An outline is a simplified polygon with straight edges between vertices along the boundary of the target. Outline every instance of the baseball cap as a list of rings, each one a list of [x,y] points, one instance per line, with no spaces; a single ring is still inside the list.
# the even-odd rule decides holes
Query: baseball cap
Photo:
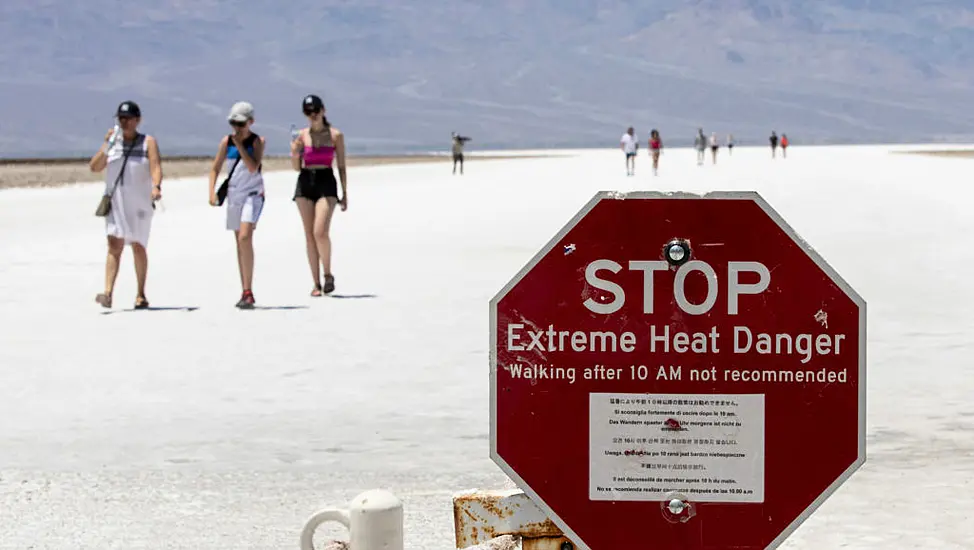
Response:
[[[231,108],[228,118],[229,121],[244,122],[252,118],[254,114],[254,108],[250,103],[242,101],[234,104]]]
[[[135,102],[131,101],[123,101],[117,108],[116,116],[123,117],[121,116],[141,117],[141,112],[139,106]]]
[[[318,96],[313,94],[309,94],[303,99],[302,103],[302,107],[303,111],[317,111],[323,109],[324,107],[322,99]]]

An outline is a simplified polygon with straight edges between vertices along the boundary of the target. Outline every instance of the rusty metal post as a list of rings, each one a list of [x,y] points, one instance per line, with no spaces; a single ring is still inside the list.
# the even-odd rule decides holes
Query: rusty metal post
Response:
[[[504,535],[512,535],[520,540],[522,550],[575,550],[575,546],[533,501],[521,490],[472,491],[454,494],[454,517],[457,549],[463,549],[480,544]]]

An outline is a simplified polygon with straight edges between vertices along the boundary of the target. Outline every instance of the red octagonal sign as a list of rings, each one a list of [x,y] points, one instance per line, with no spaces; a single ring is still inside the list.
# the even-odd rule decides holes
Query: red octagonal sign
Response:
[[[491,457],[579,547],[597,550],[638,549],[763,549],[776,547],[865,462],[865,301],[755,193],[714,193],[703,196],[645,192],[624,194],[598,193],[491,302]]]

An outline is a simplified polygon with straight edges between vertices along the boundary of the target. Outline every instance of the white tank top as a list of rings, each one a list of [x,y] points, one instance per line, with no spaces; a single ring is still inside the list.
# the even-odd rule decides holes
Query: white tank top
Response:
[[[144,134],[138,134],[132,142],[126,143],[120,138],[107,151],[107,165],[105,175],[106,186],[110,189],[114,186],[121,169],[126,152],[129,158],[125,162],[123,177],[118,181],[118,191],[126,192],[131,191],[138,195],[145,194],[147,200],[151,200],[152,179]]]
[[[228,137],[226,161],[227,170],[232,170],[228,187],[228,196],[238,197],[253,194],[263,194],[264,190],[263,180],[260,165],[256,172],[251,173],[242,159],[232,139]],[[251,157],[254,158],[254,145],[260,136],[253,132],[244,142],[244,146]]]

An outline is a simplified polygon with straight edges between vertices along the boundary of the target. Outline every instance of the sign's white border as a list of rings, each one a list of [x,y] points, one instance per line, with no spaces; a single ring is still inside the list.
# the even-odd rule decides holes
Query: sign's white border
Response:
[[[497,452],[497,347],[497,304],[516,285],[550,252],[561,243],[562,239],[602,200],[679,199],[721,199],[754,201],[815,263],[859,307],[859,348],[858,381],[859,387],[858,430],[859,438],[857,459],[775,539],[767,546],[766,550],[777,548],[866,462],[866,302],[770,205],[759,193],[751,191],[713,192],[702,195],[681,192],[671,193],[651,191],[619,192],[601,191],[585,204],[576,214],[489,302],[490,330],[489,360],[490,364],[490,457],[498,467],[516,483],[581,550],[592,550],[510,466]]]

